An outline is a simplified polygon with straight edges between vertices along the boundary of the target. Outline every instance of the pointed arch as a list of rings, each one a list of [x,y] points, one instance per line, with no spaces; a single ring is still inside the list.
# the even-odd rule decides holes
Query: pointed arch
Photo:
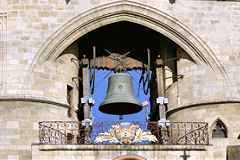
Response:
[[[227,129],[224,123],[219,119],[218,118],[214,124],[213,123],[212,134],[212,138],[226,138],[228,137],[227,133]]]
[[[121,21],[127,21],[142,25],[152,29],[164,35],[175,42],[185,50],[193,59],[197,64],[203,65],[207,65],[212,68],[219,71],[226,80],[229,80],[224,68],[221,63],[205,42],[186,26],[178,20],[171,16],[161,11],[146,5],[138,3],[125,0],[121,0],[96,7],[78,15],[63,25],[54,33],[49,37],[39,50],[34,59],[28,71],[26,79],[30,76],[36,65],[37,64],[41,64],[47,61],[52,62],[72,43],[79,38],[85,34],[95,29],[103,26],[109,24]]]
[[[228,123],[224,119],[224,118],[218,115],[216,116],[211,120],[209,124],[210,124],[209,132],[210,138],[228,138],[230,137],[230,133],[229,129],[230,127]]]

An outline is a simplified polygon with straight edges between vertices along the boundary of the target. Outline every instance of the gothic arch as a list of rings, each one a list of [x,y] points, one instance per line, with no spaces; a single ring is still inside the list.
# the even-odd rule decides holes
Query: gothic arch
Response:
[[[230,126],[224,118],[218,115],[214,117],[209,121],[208,125],[209,123],[209,134],[210,138],[213,138],[212,135],[214,129],[217,123],[220,123],[225,128],[226,132],[226,138],[229,138],[230,136]]]
[[[28,71],[27,78],[31,74],[34,69],[36,64],[41,64],[47,61],[52,62],[72,43],[79,38],[85,34],[93,30],[102,26],[116,22],[123,21],[128,21],[145,26],[154,30],[164,35],[175,42],[185,50],[193,59],[197,64],[203,65],[207,65],[214,69],[219,71],[223,75],[225,79],[228,79],[227,75],[221,63],[220,62],[211,50],[204,42],[204,41],[186,26],[182,23],[173,17],[161,11],[146,5],[134,2],[123,0],[119,0],[121,1],[114,2],[99,6],[95,8],[89,10],[75,17],[66,23],[62,26],[54,33],[50,36],[39,50],[34,59]]]

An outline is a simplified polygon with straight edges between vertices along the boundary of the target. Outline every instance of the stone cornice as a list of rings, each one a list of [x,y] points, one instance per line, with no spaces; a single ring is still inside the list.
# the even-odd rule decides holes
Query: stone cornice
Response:
[[[171,108],[168,112],[167,110],[167,115],[169,116],[175,112],[181,110],[188,108],[204,105],[222,104],[229,103],[240,103],[240,99],[236,98],[225,98],[227,99],[223,99],[207,100],[194,102],[185,104],[178,106],[172,107],[172,110]]]
[[[180,151],[205,151],[207,146],[205,145],[115,145],[117,144],[109,145],[54,145],[32,144],[32,147],[38,147],[39,150],[44,151],[58,151],[56,150],[63,151],[71,151],[78,150],[97,151],[119,151],[117,150],[124,151],[177,151],[175,150]]]
[[[16,95],[12,96],[0,96],[0,102],[3,101],[21,101],[32,102],[36,102],[50,104],[63,107],[65,108],[69,108],[69,104],[63,101],[60,101],[52,98],[48,98],[40,96],[24,95]]]

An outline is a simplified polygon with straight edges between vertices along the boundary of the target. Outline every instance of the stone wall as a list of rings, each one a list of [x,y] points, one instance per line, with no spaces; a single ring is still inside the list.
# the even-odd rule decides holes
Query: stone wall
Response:
[[[53,0],[49,1],[45,0],[33,1],[10,0],[8,1],[1,1],[0,8],[7,13],[7,51],[6,56],[2,58],[4,65],[4,69],[2,78],[5,83],[3,86],[2,95],[31,95],[48,97],[63,101],[65,100],[66,86],[66,82],[62,82],[61,78],[57,79],[55,77],[61,73],[55,72],[59,66],[54,63],[35,64],[34,59],[38,59],[38,53],[40,49],[53,33],[57,31],[63,24],[67,24],[69,20],[82,13],[90,9],[111,2],[107,1],[85,1],[71,0],[68,5],[64,0]],[[203,1],[178,1],[171,5],[168,0],[160,1],[137,1],[137,2],[151,6],[175,18],[191,30],[212,50],[212,56],[216,57],[218,61],[217,63],[221,64],[228,77],[225,77],[214,68],[207,66],[199,66],[183,65],[179,70],[180,73],[184,73],[185,78],[179,82],[180,98],[180,104],[183,104],[195,101],[195,97],[199,100],[223,98],[239,98],[238,86],[240,82],[237,77],[238,65],[238,58],[240,50],[239,46],[239,2],[227,2]],[[51,80],[55,82],[50,84],[44,83],[45,87],[39,85],[36,81],[42,81],[44,80],[48,81]],[[174,95],[173,100],[169,101],[170,105],[175,105],[176,96],[175,91],[168,93]],[[193,80],[195,83],[188,84],[189,79]],[[34,71],[29,69],[34,66]],[[193,93],[198,88],[198,93]],[[53,41],[61,41],[59,38]],[[71,44],[65,44],[65,48]],[[211,91],[207,90],[210,85]],[[45,90],[42,88],[50,88]]]
[[[61,104],[50,104],[46,103],[46,100],[35,99],[35,101],[29,102],[25,101],[19,97],[19,99],[9,99],[1,102],[0,109],[0,158],[1,160],[12,159],[18,159],[31,160],[31,143],[39,143],[39,127],[38,122],[42,121],[61,120],[71,120],[67,118],[66,119],[68,111],[68,106]]]
[[[210,145],[213,145],[212,149],[207,151],[212,152],[214,152],[215,157],[219,158],[220,159],[225,159],[226,155],[227,155],[226,151],[229,144],[233,145],[240,144],[240,139],[238,139],[239,133],[240,135],[239,116],[239,107],[240,107],[238,103],[228,103],[224,104],[214,104],[202,105],[192,106],[183,109],[174,113],[174,112],[170,113],[169,117],[167,118],[171,121],[176,121],[178,122],[182,121],[187,122],[198,121],[200,122],[205,121],[203,122],[208,122],[209,128],[209,132],[208,130],[210,141]],[[212,138],[212,133],[215,128],[214,124],[217,120],[221,120],[225,125],[227,129],[227,138]],[[226,114],[229,113],[231,114]]]
[[[234,146],[229,146],[227,149],[228,160],[236,160],[240,158],[240,153],[239,155],[240,151],[240,146],[238,145]]]

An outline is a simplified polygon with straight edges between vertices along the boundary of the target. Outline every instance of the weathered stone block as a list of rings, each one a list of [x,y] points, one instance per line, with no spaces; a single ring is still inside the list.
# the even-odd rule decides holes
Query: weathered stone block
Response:
[[[19,128],[19,122],[17,121],[7,121],[7,128],[11,129],[15,128]]]
[[[240,158],[240,146],[238,145],[234,145],[236,146],[228,146],[227,149],[227,159],[230,160],[239,160]]]

